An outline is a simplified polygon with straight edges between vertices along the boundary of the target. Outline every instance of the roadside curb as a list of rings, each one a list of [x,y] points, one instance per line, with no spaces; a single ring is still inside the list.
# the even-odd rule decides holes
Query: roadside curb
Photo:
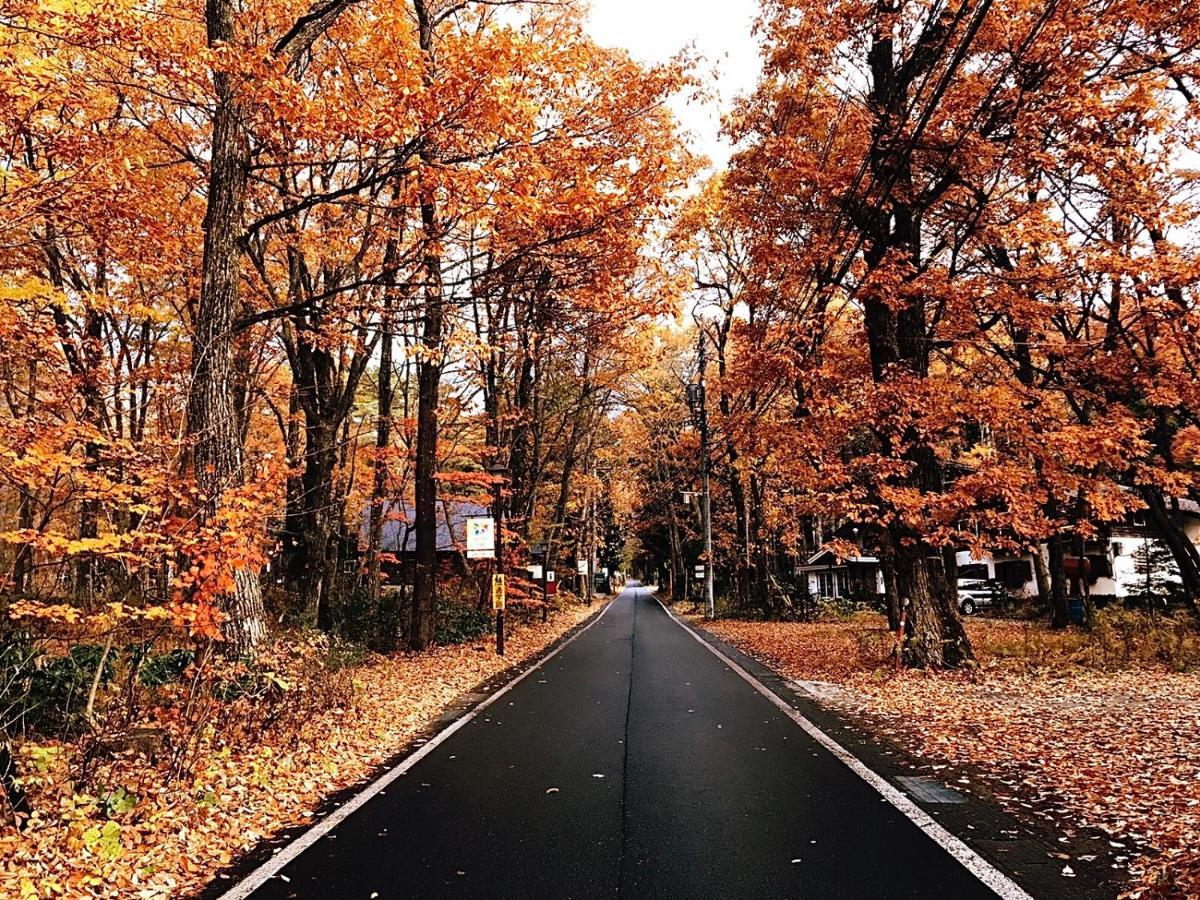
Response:
[[[228,866],[218,871],[202,889],[190,895],[197,900],[246,897],[265,881],[258,873],[275,864],[288,848],[303,843],[292,855],[299,856],[322,833],[363,804],[388,783],[403,774],[434,748],[602,618],[615,598],[611,597],[589,615],[525,661],[514,664],[462,694],[445,707],[442,714],[362,778],[326,796],[316,807],[308,822],[289,827],[258,842]]]
[[[1021,820],[1001,808],[976,778],[951,780],[961,773],[944,765],[935,771],[931,764],[828,704],[831,698],[805,684],[788,679],[705,629],[685,621],[663,603],[670,614],[698,640],[743,670],[776,698],[777,705],[804,719],[884,784],[883,790],[898,793],[923,816],[1009,879],[1030,897],[1075,900],[1115,897],[1127,886],[1108,865],[1111,853],[1098,837],[1074,835],[1069,846],[1047,825]],[[1069,862],[1074,877],[1063,875],[1064,860],[1055,855],[1066,849],[1073,850]]]

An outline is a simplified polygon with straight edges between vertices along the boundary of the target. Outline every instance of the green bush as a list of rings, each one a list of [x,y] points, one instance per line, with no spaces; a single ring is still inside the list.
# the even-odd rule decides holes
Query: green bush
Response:
[[[45,734],[65,734],[77,731],[83,725],[82,718],[90,689],[103,659],[99,682],[101,689],[110,684],[115,674],[117,653],[107,653],[100,645],[75,645],[64,655],[53,655],[42,651],[26,632],[12,632],[5,636],[0,655],[0,731],[7,732],[26,729]]]
[[[491,628],[491,616],[474,607],[462,604],[446,604],[439,609],[435,637],[435,641],[440,644],[454,644],[463,643],[478,639],[487,634]]]
[[[153,653],[144,645],[134,649],[131,654],[135,665],[140,657],[141,662],[138,672],[139,681],[146,687],[159,687],[180,681],[185,670],[195,660],[195,652],[186,648],[176,648],[163,653]]]

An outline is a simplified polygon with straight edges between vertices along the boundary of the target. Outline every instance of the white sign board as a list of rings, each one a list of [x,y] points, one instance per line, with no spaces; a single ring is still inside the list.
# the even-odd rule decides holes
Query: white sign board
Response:
[[[527,567],[530,574],[530,579],[534,581],[540,581],[542,577],[543,566],[534,564]]]
[[[588,572],[588,562],[585,560],[579,560],[577,563],[577,573],[585,576]]]
[[[491,559],[495,557],[495,520],[491,517],[478,516],[466,518],[466,536],[467,558],[472,559]]]
[[[551,570],[545,573],[545,579],[547,583],[555,582],[556,578],[555,572]]]

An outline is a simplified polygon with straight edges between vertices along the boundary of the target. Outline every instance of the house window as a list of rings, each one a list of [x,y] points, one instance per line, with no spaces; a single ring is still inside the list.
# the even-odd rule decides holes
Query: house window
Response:
[[[974,563],[961,566],[958,566],[958,579],[985,580],[989,579],[987,563]]]
[[[821,571],[817,573],[818,591],[818,596],[828,598],[837,598],[844,597],[848,593],[847,586],[847,572],[843,569]]]

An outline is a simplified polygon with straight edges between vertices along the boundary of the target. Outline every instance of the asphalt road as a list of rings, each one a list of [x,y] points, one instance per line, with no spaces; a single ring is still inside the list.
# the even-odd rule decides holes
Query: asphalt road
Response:
[[[627,590],[596,623],[289,864],[254,894],[256,898],[632,898],[968,898],[996,896],[956,860],[671,619],[645,589]]]

